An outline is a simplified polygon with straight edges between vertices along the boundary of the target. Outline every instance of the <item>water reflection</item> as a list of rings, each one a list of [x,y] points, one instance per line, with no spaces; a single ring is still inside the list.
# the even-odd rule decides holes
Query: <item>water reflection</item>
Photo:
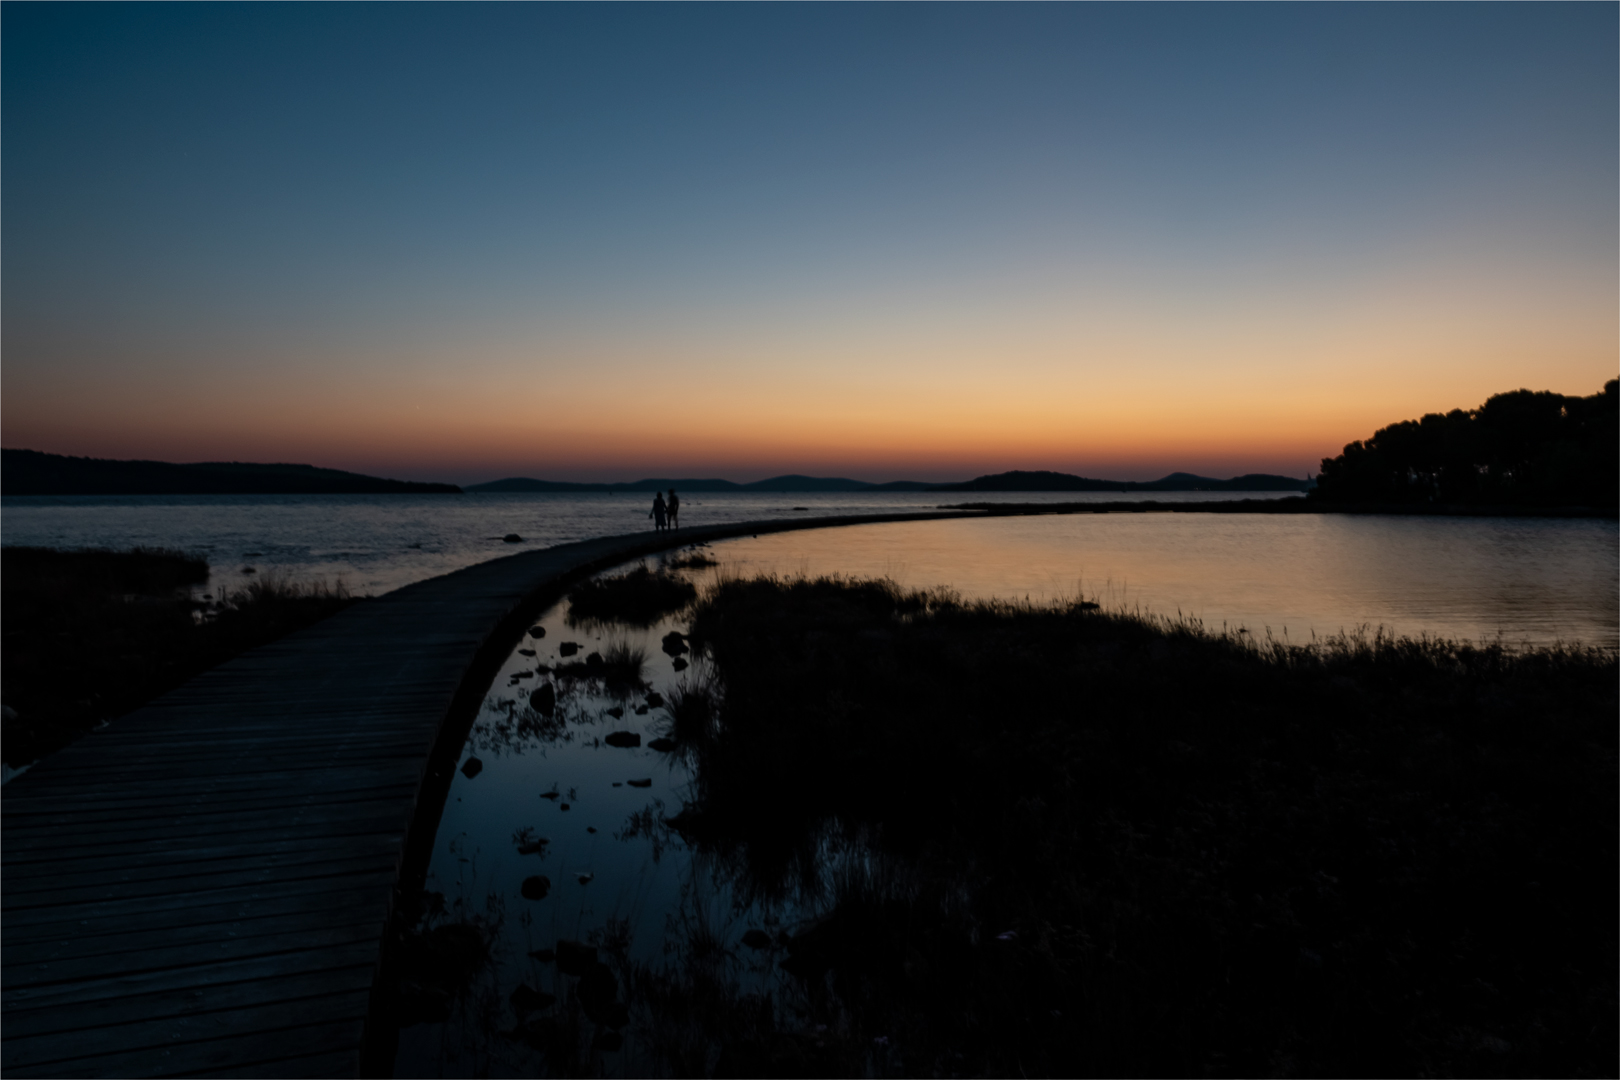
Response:
[[[725,994],[733,1000],[787,990],[780,943],[784,930],[797,928],[819,895],[835,852],[796,868],[804,890],[738,888],[744,866],[734,846],[701,852],[680,811],[693,799],[692,753],[717,716],[718,688],[707,665],[692,656],[681,612],[638,626],[574,618],[567,601],[547,612],[502,667],[467,740],[435,841],[422,928],[428,935],[453,927],[473,928],[488,948],[474,978],[451,986],[441,1009],[407,1011],[395,1065],[397,1076],[527,1075],[578,1072],[639,1075],[667,1069],[698,1048],[690,1029],[691,994]],[[597,950],[585,966],[562,959],[575,948]],[[714,570],[700,563],[679,572],[698,582]]]
[[[859,526],[777,534],[722,542],[712,550],[733,572],[888,577],[909,588],[952,587],[964,597],[1039,600],[1095,596],[1107,606],[1198,617],[1207,625],[1266,629],[1297,642],[1380,625],[1398,634],[1541,644],[1576,641],[1613,648],[1620,644],[1620,528],[1614,520],[1530,518],[1432,518],[1336,515],[1090,514]]]

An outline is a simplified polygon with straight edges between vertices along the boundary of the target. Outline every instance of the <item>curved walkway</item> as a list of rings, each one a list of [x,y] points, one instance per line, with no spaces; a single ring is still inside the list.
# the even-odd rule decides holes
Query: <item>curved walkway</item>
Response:
[[[747,523],[591,540],[505,557],[400,589],[233,660],[53,755],[1,789],[3,898],[0,946],[0,1067],[7,1076],[353,1076],[361,1069],[370,998],[393,893],[419,802],[427,819],[436,819],[435,780],[427,771],[436,740],[461,697],[482,698],[489,658],[569,579],[646,554],[705,540],[826,526],[976,516],[960,512],[926,512]]]

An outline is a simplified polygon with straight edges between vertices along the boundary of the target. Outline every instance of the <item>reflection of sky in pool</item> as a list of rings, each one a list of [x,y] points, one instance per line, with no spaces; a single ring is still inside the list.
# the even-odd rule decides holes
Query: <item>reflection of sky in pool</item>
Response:
[[[518,983],[560,995],[566,979],[528,953],[554,947],[559,939],[586,940],[604,933],[628,933],[631,959],[655,965],[674,959],[684,940],[680,920],[698,920],[730,947],[732,975],[752,983],[775,975],[772,950],[757,952],[740,943],[749,928],[778,932],[779,916],[751,907],[737,912],[719,875],[659,821],[680,811],[688,772],[678,758],[645,745],[665,732],[669,714],[656,706],[637,716],[647,690],[617,700],[599,683],[576,682],[559,695],[555,724],[520,734],[515,727],[542,676],[513,678],[542,664],[556,666],[562,642],[579,643],[575,661],[618,642],[646,650],[643,678],[649,690],[667,694],[699,668],[678,672],[659,642],[671,630],[686,630],[685,622],[666,619],[645,630],[627,627],[568,627],[566,601],[549,610],[536,624],[546,629],[541,640],[526,636],[516,649],[536,651],[533,658],[514,651],[496,676],[457,767],[476,757],[482,766],[473,776],[456,772],[435,840],[426,888],[443,894],[451,919],[472,919],[496,927],[495,961],[449,1024],[420,1024],[402,1029],[396,1075],[532,1075],[540,1059],[535,1051],[491,1031],[514,1026],[506,1001]],[[535,874],[550,878],[549,896],[537,901],[522,897],[522,882]],[[639,733],[643,746],[619,749],[600,741],[615,730]],[[518,854],[519,832],[548,839],[543,854]],[[631,1027],[624,1052],[623,1065],[634,1072],[635,1031]],[[625,709],[622,719],[605,715],[614,706]]]

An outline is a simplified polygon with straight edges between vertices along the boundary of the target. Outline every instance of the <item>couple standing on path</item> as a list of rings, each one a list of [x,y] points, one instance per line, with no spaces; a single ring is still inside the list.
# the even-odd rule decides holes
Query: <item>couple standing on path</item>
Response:
[[[674,489],[669,490],[667,503],[661,491],[657,493],[649,516],[655,520],[655,531],[662,531],[668,528],[678,528],[678,516],[680,501]]]

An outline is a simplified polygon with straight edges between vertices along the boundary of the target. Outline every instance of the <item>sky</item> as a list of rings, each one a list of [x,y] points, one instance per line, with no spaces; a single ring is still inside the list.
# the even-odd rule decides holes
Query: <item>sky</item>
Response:
[[[742,481],[786,473],[946,481],[1022,467],[1122,479],[1269,472],[1300,476],[1379,426],[1524,387],[1590,395],[1620,368],[1620,8],[1613,4],[1004,5],[8,4],[0,5],[0,305],[0,440],[6,446],[96,457],[304,462],[401,478],[474,482],[512,475],[581,481],[716,475]]]

